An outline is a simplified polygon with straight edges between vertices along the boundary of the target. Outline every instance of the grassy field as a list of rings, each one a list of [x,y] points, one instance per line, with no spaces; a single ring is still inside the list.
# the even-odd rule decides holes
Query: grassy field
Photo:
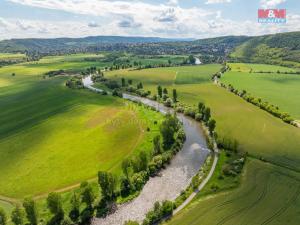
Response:
[[[106,76],[110,78],[117,79],[121,80],[122,77],[129,78],[135,81],[140,81],[144,83],[148,88],[150,84],[151,85],[166,85],[168,86],[176,84],[202,83],[210,82],[212,74],[216,73],[221,67],[221,65],[215,64],[209,64],[211,65],[199,66],[193,66],[173,67],[159,68],[140,70],[122,70],[114,71],[106,73]]]
[[[208,196],[203,196],[199,195],[190,205],[172,219],[168,224],[172,225],[187,224],[191,225],[236,224],[298,224],[300,217],[299,213],[300,197],[300,175],[295,173],[251,158],[247,164],[241,186],[237,189]]]
[[[231,69],[231,71],[240,72],[248,72],[252,71],[253,73],[256,72],[296,72],[297,70],[297,69],[280,66],[275,65],[261,64],[256,64],[238,63],[228,63],[228,65]]]
[[[271,69],[276,72],[277,70],[284,71],[290,71],[290,69],[282,67],[282,69],[278,66],[262,65],[242,64],[243,66],[238,65],[240,64],[230,64],[233,70],[225,73],[221,80],[223,82],[227,84],[231,84],[239,90],[245,90],[253,95],[253,96],[262,98],[264,100],[279,107],[281,111],[290,113],[294,119],[300,119],[300,107],[298,107],[300,98],[300,76],[293,74],[279,74],[275,73],[271,74],[259,73],[249,73],[249,68],[253,68],[253,70],[272,71]],[[235,72],[241,68],[240,72]]]
[[[67,78],[63,77],[50,79],[41,79],[41,71],[70,67],[64,62],[52,64],[48,61],[56,61],[47,59],[49,66],[45,65],[44,59],[39,63],[9,66],[0,69],[0,78],[10,84],[0,88],[0,168],[0,195],[17,198],[22,198],[27,195],[37,195],[69,186],[90,178],[94,178],[99,170],[108,170],[116,173],[120,173],[120,164],[124,158],[128,157],[142,150],[150,150],[152,145],[151,141],[153,136],[157,134],[159,123],[162,118],[159,114],[140,107],[134,107],[121,99],[100,95],[84,90],[72,90],[65,87],[64,83]],[[19,67],[19,73],[14,77],[8,75]],[[78,63],[77,67],[86,66],[85,62]],[[150,132],[146,132],[146,127],[150,127]],[[153,124],[156,119],[158,125]]]
[[[12,53],[0,53],[0,61],[3,60],[8,60],[21,59],[26,58],[26,55],[19,53],[14,53],[16,54]]]

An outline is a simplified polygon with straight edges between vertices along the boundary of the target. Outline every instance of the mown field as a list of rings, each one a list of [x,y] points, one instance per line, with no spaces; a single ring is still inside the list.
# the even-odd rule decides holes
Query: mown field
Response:
[[[300,218],[296,214],[300,208],[300,201],[298,197],[300,184],[298,179],[300,167],[300,155],[299,151],[300,141],[300,130],[283,122],[224,89],[213,84],[210,80],[210,75],[218,71],[216,67],[211,71],[212,65],[189,68],[197,74],[197,70],[204,70],[198,73],[198,83],[191,84],[188,82],[193,75],[186,73],[186,78],[180,78],[187,81],[180,84],[176,83],[176,72],[183,68],[173,68],[153,69],[138,71],[116,71],[108,73],[107,76],[118,79],[123,76],[128,79],[143,82],[145,89],[149,89],[155,94],[158,83],[170,90],[176,87],[180,102],[196,106],[198,102],[202,101],[211,108],[213,117],[217,122],[216,130],[219,137],[225,137],[232,140],[237,140],[241,151],[248,152],[251,156],[250,162],[246,167],[246,172],[243,176],[241,188],[236,189],[232,192],[223,192],[215,198],[209,196],[204,202],[200,193],[201,200],[194,201],[189,209],[172,219],[170,224],[268,224],[269,219],[274,224],[285,224],[289,221],[295,225]],[[230,184],[226,182],[224,184],[216,177],[211,181],[216,183],[226,190],[236,183]],[[271,163],[263,163],[255,158],[262,159]],[[273,69],[277,71],[278,67]]]
[[[276,71],[286,72],[290,72],[292,70],[284,67],[265,65],[239,64],[228,64],[233,69],[230,71],[225,73],[222,77],[221,81],[226,84],[231,84],[239,90],[245,90],[254,96],[261,98],[265,101],[280,107],[278,108],[284,112],[288,112],[295,120],[300,119],[300,109],[299,105],[300,97],[300,75],[292,74],[277,74]],[[263,72],[272,71],[276,73],[254,73],[254,71],[265,71]],[[254,69],[252,73],[249,73],[250,68]]]
[[[21,199],[29,194],[34,196],[70,186],[95,177],[99,170],[108,170],[116,173],[120,173],[120,164],[123,159],[137,153],[141,150],[151,150],[153,136],[157,134],[159,123],[162,117],[158,114],[140,107],[134,107],[121,99],[100,95],[84,90],[72,90],[65,87],[66,77],[43,79],[41,74],[52,69],[74,68],[63,60],[60,64],[56,59],[48,58],[36,63],[29,63],[4,67],[0,69],[0,75],[1,81],[5,81],[9,84],[0,88],[0,169],[0,195]],[[70,60],[71,64],[76,63],[77,67],[85,68],[91,66],[85,62],[76,62]],[[16,72],[16,76],[11,76],[12,72]],[[154,121],[158,121],[158,125],[154,125]],[[145,130],[149,127],[150,131]]]

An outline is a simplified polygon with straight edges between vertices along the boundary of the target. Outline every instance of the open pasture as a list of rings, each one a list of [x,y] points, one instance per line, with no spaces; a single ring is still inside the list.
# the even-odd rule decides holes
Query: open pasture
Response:
[[[203,197],[200,193],[192,203],[172,219],[166,224],[175,225],[188,224],[192,225],[209,224],[207,225],[223,224],[298,224],[300,218],[299,214],[300,204],[300,175],[284,169],[252,159],[250,159],[246,166],[245,172],[245,176],[240,187],[231,191],[223,192],[213,195]]]

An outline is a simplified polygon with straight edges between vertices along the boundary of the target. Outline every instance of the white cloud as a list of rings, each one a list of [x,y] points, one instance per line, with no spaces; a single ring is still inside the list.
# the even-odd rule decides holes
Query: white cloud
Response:
[[[169,0],[167,3],[167,5],[173,6],[177,6],[179,3],[179,1],[177,0]]]
[[[212,4],[225,3],[229,3],[232,1],[230,0],[207,0],[205,4]]]
[[[278,5],[283,3],[287,1],[285,0],[261,0],[260,3],[261,7],[266,8],[274,8]]]
[[[92,21],[88,23],[88,26],[93,28],[100,27],[100,25],[94,21]]]
[[[66,20],[62,21],[38,20],[0,19],[0,39],[9,38],[34,37],[78,37],[94,35],[121,35],[144,36],[154,36],[183,38],[187,37],[202,38],[229,35],[258,35],[283,31],[287,31],[300,30],[299,15],[289,15],[287,24],[259,24],[256,20],[250,21],[236,21],[227,19],[223,17],[222,11],[204,9],[197,7],[184,8],[179,6],[177,1],[170,1],[165,4],[154,4],[146,3],[134,0],[129,1],[121,0],[117,1],[97,0],[19,0],[9,0],[13,2],[29,6],[60,10],[77,14],[84,19],[86,15],[93,15],[93,19],[89,23],[85,20]],[[207,0],[211,2],[221,2],[221,0]]]

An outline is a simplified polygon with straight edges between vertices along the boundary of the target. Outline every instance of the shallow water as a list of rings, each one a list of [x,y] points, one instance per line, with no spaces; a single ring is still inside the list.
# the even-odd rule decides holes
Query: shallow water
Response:
[[[183,122],[183,126],[186,134],[186,141],[182,149],[172,160],[170,165],[165,169],[161,171],[160,176],[150,178],[137,198],[130,202],[119,206],[116,212],[104,218],[95,218],[92,224],[97,225],[123,225],[126,220],[134,220],[142,222],[147,212],[152,209],[153,206],[156,201],[173,200],[189,185],[193,176],[198,172],[200,167],[202,166],[210,152],[207,148],[205,137],[202,130],[197,122],[181,114],[178,114],[178,118]],[[163,105],[151,100],[135,96],[124,94],[123,98],[136,101],[139,101],[147,105],[156,107],[161,113],[173,112],[172,110],[163,106]]]

